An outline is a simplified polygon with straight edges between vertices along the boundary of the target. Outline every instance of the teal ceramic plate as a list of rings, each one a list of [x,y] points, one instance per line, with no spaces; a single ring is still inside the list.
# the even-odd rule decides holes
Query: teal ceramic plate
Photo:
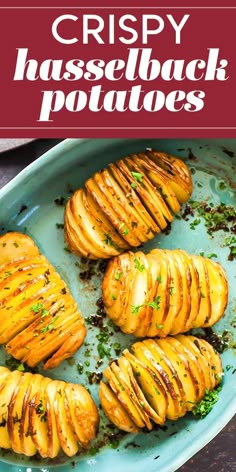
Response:
[[[78,275],[86,269],[80,265],[80,260],[64,250],[63,231],[59,226],[63,221],[63,207],[55,204],[55,199],[62,196],[68,199],[70,190],[79,187],[94,171],[103,167],[108,163],[129,153],[144,150],[149,147],[169,152],[184,159],[190,167],[194,183],[193,200],[212,202],[215,206],[221,202],[235,207],[236,199],[235,187],[236,163],[236,140],[81,140],[65,140],[28,167],[4,188],[0,191],[0,231],[14,230],[25,232],[30,235],[67,282],[84,316],[88,317],[97,311],[96,302],[100,295],[100,286],[102,275],[96,265],[95,273],[90,280],[84,281]],[[104,433],[102,417],[99,438],[93,445],[88,456],[70,459],[62,457],[53,463],[43,460],[36,462],[8,452],[0,451],[0,472],[29,472],[40,469],[45,472],[51,467],[52,472],[62,465],[63,472],[73,470],[83,472],[103,472],[124,470],[128,472],[154,471],[171,472],[178,468],[217,434],[233,416],[236,410],[236,385],[235,380],[236,358],[232,349],[228,348],[222,356],[225,372],[220,399],[208,416],[199,420],[189,414],[175,423],[168,422],[165,429],[158,429],[148,434],[143,433],[136,436],[127,434],[117,440],[111,431]],[[236,274],[235,261],[228,261],[229,249],[229,234],[221,230],[214,233],[212,239],[207,232],[204,219],[200,218],[199,224],[190,224],[199,219],[196,209],[195,214],[187,220],[175,218],[169,235],[162,234],[145,246],[146,251],[156,246],[171,248],[177,247],[185,249],[191,253],[217,254],[217,258],[226,269],[230,287],[229,304],[225,316],[214,328],[219,335],[226,329],[232,336],[236,320],[235,301],[235,280]],[[97,350],[99,329],[88,325],[87,345],[83,346],[69,363],[65,361],[61,366],[46,374],[56,378],[88,384],[88,380],[98,358]],[[116,332],[109,326],[109,340],[105,351],[115,357],[114,345],[129,346],[133,339]],[[94,384],[89,386],[96,403],[98,386]],[[0,362],[4,364],[6,360],[3,347],[0,351]],[[109,444],[97,451],[98,443],[104,443],[104,436]],[[83,374],[79,373],[77,366],[86,362]],[[99,369],[103,370],[108,361],[106,354]]]

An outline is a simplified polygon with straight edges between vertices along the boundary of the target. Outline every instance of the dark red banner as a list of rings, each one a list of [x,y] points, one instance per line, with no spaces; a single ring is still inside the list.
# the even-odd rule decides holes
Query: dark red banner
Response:
[[[122,7],[122,2],[117,6],[83,6],[75,7],[72,2],[65,8],[61,2],[57,2],[57,6],[29,6],[20,7],[11,2],[11,6],[0,6],[1,72],[1,86],[0,137],[150,137],[154,136],[189,137],[236,137],[235,100],[236,67],[235,60],[235,38],[236,6],[221,6],[214,2],[215,6],[182,5],[173,7],[173,1],[166,6],[139,5]]]

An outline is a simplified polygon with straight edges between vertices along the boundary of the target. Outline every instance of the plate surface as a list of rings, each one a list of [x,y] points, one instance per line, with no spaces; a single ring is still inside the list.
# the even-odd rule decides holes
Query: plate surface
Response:
[[[64,250],[63,230],[56,225],[63,223],[63,206],[55,205],[55,198],[63,196],[66,200],[70,195],[70,190],[80,187],[90,175],[110,162],[132,152],[143,151],[147,147],[168,152],[184,159],[191,169],[194,185],[192,200],[212,202],[215,206],[221,202],[236,207],[236,184],[235,180],[236,170],[236,140],[158,140],[65,140],[32,164],[0,191],[0,233],[12,230],[26,232],[34,239],[41,251],[57,269],[68,284],[84,316],[88,317],[97,311],[96,301],[101,296],[100,287],[102,276],[97,265],[95,273],[90,280],[81,280],[79,273],[87,268],[80,265],[80,259]],[[226,369],[219,400],[207,417],[199,420],[189,414],[175,423],[168,422],[166,430],[158,429],[148,434],[124,435],[118,444],[113,441],[113,448],[109,445],[102,448],[94,455],[69,459],[61,459],[61,463],[36,462],[8,452],[0,451],[0,464],[1,472],[29,472],[40,469],[45,472],[50,468],[52,472],[62,465],[64,472],[73,470],[81,472],[110,472],[112,466],[113,471],[140,472],[144,470],[151,472],[173,472],[213,438],[226,424],[236,412],[236,390],[235,379],[236,359],[233,349],[227,349],[222,355],[223,365]],[[230,287],[229,302],[225,317],[213,328],[219,335],[226,329],[232,334],[234,330],[232,320],[236,320],[235,285],[235,261],[228,261],[229,248],[225,244],[225,238],[229,235],[221,230],[214,233],[212,239],[208,236],[203,218],[192,230],[190,225],[197,215],[187,220],[175,218],[169,235],[159,235],[144,247],[145,252],[155,247],[181,248],[193,253],[217,254],[217,259],[226,269]],[[70,363],[66,361],[52,371],[45,372],[51,377],[85,384],[89,386],[94,399],[98,402],[97,392],[98,385],[88,385],[89,372],[93,372],[98,356],[97,348],[99,329],[88,324],[87,344],[78,351]],[[134,339],[130,336],[125,336],[109,327],[111,355],[115,357],[113,344],[118,342],[122,346],[130,346]],[[88,371],[79,374],[77,365],[86,362]],[[0,364],[5,364],[6,357],[3,348],[0,348]],[[100,367],[100,372],[105,368],[109,359],[105,356]],[[90,452],[94,452],[97,446],[96,442]],[[99,440],[105,437],[102,429]]]

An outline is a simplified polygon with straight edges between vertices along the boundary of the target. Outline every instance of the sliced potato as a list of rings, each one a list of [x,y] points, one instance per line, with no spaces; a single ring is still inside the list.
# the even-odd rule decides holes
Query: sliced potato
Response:
[[[97,172],[85,182],[85,189],[79,189],[72,196],[66,206],[65,213],[65,239],[71,251],[77,254],[93,259],[102,257],[107,258],[122,253],[126,249],[136,247],[153,238],[155,234],[166,228],[167,224],[172,221],[175,213],[179,211],[181,203],[185,202],[190,197],[192,190],[191,175],[185,164],[178,159],[163,153],[147,152],[145,153],[132,154],[110,164],[107,168]]]
[[[99,398],[103,409],[106,415],[112,423],[116,425],[116,426],[124,431],[132,433],[138,433],[139,429],[131,419],[119,401],[116,396],[108,385],[101,381],[99,388]]]
[[[1,424],[0,447],[13,450],[14,452],[32,456],[38,452],[42,458],[53,458],[57,456],[61,449],[70,457],[80,450],[88,447],[91,440],[95,438],[97,431],[99,419],[97,408],[89,393],[83,386],[50,379],[41,375],[16,371],[10,372],[7,368],[0,368],[0,406]]]
[[[7,233],[0,236],[0,249],[1,247],[0,256],[0,266],[19,259],[23,257],[36,256],[39,254],[39,250],[31,238],[24,234],[19,233],[15,232],[10,232],[12,233]]]
[[[7,449],[11,448],[11,441],[10,436],[12,429],[8,427],[10,421],[11,425],[12,423],[11,418],[9,418],[9,409],[11,404],[11,408],[13,408],[13,404],[10,403],[18,384],[21,380],[22,376],[22,372],[16,371],[12,374],[12,378],[9,378],[9,375],[7,375],[4,367],[4,373],[2,372],[2,368],[1,366],[0,376],[1,374],[0,395],[0,420],[1,428],[0,443],[0,447]]]
[[[204,327],[210,326],[218,321],[222,316],[227,306],[228,298],[228,286],[225,272],[221,265],[218,263],[208,259],[206,259],[205,262],[208,271],[209,283],[209,292],[211,303],[212,310],[211,311],[211,315],[209,319],[205,318]]]
[[[102,284],[102,294],[106,313],[123,332],[133,334],[137,337],[153,337],[158,336],[163,338],[169,334],[173,335],[190,330],[192,328],[211,326],[223,316],[228,301],[228,289],[226,276],[223,268],[217,263],[196,255],[190,255],[182,250],[153,249],[146,255],[140,251],[134,253],[130,251],[118,256],[109,262]]]
[[[202,327],[207,322],[211,319],[212,310],[210,294],[210,290],[209,277],[207,267],[204,257],[192,255],[193,262],[198,272],[199,278],[199,284],[201,300],[200,303],[199,312],[193,324],[194,328]]]
[[[44,256],[40,255],[38,250],[34,243],[28,236],[18,233],[7,233],[1,237],[2,250],[0,256],[0,263],[4,262],[0,267],[0,312],[1,316],[0,337],[0,344],[5,344],[7,352],[31,366],[34,366],[47,358],[47,368],[55,367],[63,360],[73,355],[76,350],[80,347],[86,334],[86,330],[82,320],[81,314],[77,309],[77,305],[64,281]],[[10,248],[12,252],[12,261],[10,257]],[[73,315],[73,322],[68,315]]]
[[[144,413],[150,418],[152,428],[152,423],[162,424],[168,419],[175,420],[182,416],[188,411],[192,411],[195,405],[201,401],[205,394],[206,390],[213,390],[219,383],[222,376],[222,368],[219,354],[215,352],[211,345],[204,340],[199,339],[193,336],[180,335],[176,337],[168,337],[164,339],[147,339],[141,342],[136,342],[131,348],[131,353],[126,349],[123,354],[117,362],[112,362],[111,367],[106,368],[104,374],[108,383],[101,382],[99,390],[100,401],[106,415],[119,428],[131,432],[137,432],[147,424]]]
[[[137,407],[127,393],[124,386],[111,369],[110,367],[107,367],[104,372],[105,379],[106,377],[112,390],[121,404],[123,408],[127,413],[133,422],[137,427],[137,428],[141,428],[145,427],[145,422],[143,419],[141,411],[139,406]]]

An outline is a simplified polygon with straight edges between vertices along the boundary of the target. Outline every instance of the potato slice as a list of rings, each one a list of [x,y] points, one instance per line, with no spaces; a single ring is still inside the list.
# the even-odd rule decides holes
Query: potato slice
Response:
[[[128,278],[131,274],[131,262],[133,253],[127,252],[118,257],[116,257],[110,261],[107,267],[102,283],[102,295],[107,314],[111,317],[110,318],[116,322],[119,318],[125,306],[128,292],[127,287]]]
[[[137,193],[143,204],[143,205],[152,217],[155,222],[160,230],[166,228],[167,222],[164,217],[160,210],[160,196],[156,189],[143,171],[135,161],[133,156],[125,157],[124,161],[131,176],[134,174],[140,174],[142,181],[140,182],[136,179],[135,186],[135,192]]]
[[[134,236],[139,240],[139,245],[147,240],[146,236],[147,228],[143,225],[138,213],[134,204],[130,205],[132,202],[132,198],[133,194],[131,191],[128,198],[124,192],[113,176],[109,168],[109,170],[104,169],[101,173],[104,182],[106,186],[107,193],[111,194],[113,203],[116,207],[116,200],[122,208],[122,213],[124,225],[118,229],[123,238],[131,231]]]
[[[117,163],[113,164],[109,164],[109,169],[112,174],[123,190],[128,200],[130,206],[134,207],[137,214],[138,219],[139,223],[139,227],[141,231],[146,238],[145,240],[152,239],[150,238],[154,237],[155,231],[159,231],[159,227],[155,223],[151,216],[147,211],[141,201],[136,191],[136,183],[134,178],[130,174],[126,175],[127,171],[125,166],[122,167],[122,161],[118,161]],[[121,168],[118,167],[121,165]]]
[[[120,249],[124,250],[129,248],[129,245],[124,239],[114,228],[110,221],[106,217],[97,204],[85,188],[83,196],[85,207],[90,214],[95,218],[97,226],[98,232],[98,236],[104,243],[104,235],[108,234],[111,236],[111,240],[114,242],[114,246],[106,248],[111,255],[111,248],[115,249],[117,246]]]
[[[116,396],[112,391],[109,386],[102,381],[101,380],[99,388],[99,397],[101,405],[108,419],[120,429],[127,432],[134,433],[138,433],[139,429],[131,419],[119,401]]]
[[[123,408],[127,413],[131,419],[134,424],[139,428],[144,428],[145,424],[141,414],[140,407],[137,408],[135,404],[134,404],[125,390],[124,386],[112,371],[110,367],[107,367],[104,372],[104,376],[108,381],[111,388],[120,402]]]
[[[90,252],[89,252],[91,248],[88,248],[87,242],[83,237],[78,230],[78,222],[80,218],[80,214],[73,215],[71,208],[73,204],[73,199],[76,198],[76,192],[71,199],[67,202],[65,210],[64,223],[65,233],[64,231],[65,240],[69,247],[71,252],[75,253],[77,255],[85,257],[90,257]],[[91,259],[94,257],[91,255]]]
[[[183,283],[178,266],[176,259],[172,255],[172,251],[168,250],[162,250],[163,254],[166,258],[168,262],[170,276],[168,289],[169,293],[169,307],[167,315],[164,323],[164,327],[162,331],[163,334],[167,335],[169,334],[176,319],[179,313],[182,308],[183,298]]]
[[[31,238],[24,234],[19,233],[15,232],[11,232],[0,236],[0,249],[1,247],[0,256],[0,266],[14,260],[19,259],[23,257],[36,256],[39,254],[39,250]]]
[[[190,293],[191,307],[190,312],[186,321],[185,327],[183,331],[187,331],[192,328],[193,324],[196,319],[198,315],[201,301],[201,295],[199,285],[199,276],[196,268],[193,262],[192,257],[188,255],[185,251],[179,250],[179,251],[185,259],[190,272],[191,285],[190,286]]]
[[[140,399],[140,397],[133,388],[131,384],[129,376],[127,377],[124,372],[122,368],[114,362],[110,363],[111,371],[112,371],[118,380],[121,384],[134,405],[135,405],[142,419],[148,430],[152,430],[152,425],[148,414],[146,410],[147,409],[150,411],[147,406],[147,403],[144,397],[144,402],[143,399],[143,394]],[[140,393],[139,390],[138,393]],[[128,363],[127,359],[126,360]]]
[[[211,303],[211,315],[209,319],[205,319],[203,326],[206,327],[216,323],[223,315],[227,305],[228,299],[228,286],[227,282],[226,275],[221,265],[211,260],[205,259],[205,264],[207,268],[209,280],[209,292]]]
[[[124,332],[131,333],[135,333],[136,336],[145,336],[148,322],[147,315],[146,317],[147,309],[146,302],[147,298],[147,294],[149,293],[151,281],[149,272],[148,271],[148,265],[147,260],[145,256],[142,252],[137,252],[133,260],[134,262],[134,270],[131,272],[133,281],[131,289],[129,293],[129,299],[127,309],[127,320],[126,324],[120,324]]]
[[[62,361],[69,358],[73,356],[74,352],[75,352],[80,348],[83,343],[87,331],[83,319],[79,319],[74,323],[72,328],[68,329],[67,336],[64,341],[62,345],[56,351],[45,363],[43,367],[44,370],[54,368],[58,366]]]
[[[30,382],[24,396],[22,414],[22,418],[20,424],[19,432],[20,436],[21,446],[22,453],[27,456],[32,456],[36,454],[37,450],[36,446],[33,440],[34,430],[33,426],[30,423],[30,413],[31,399],[34,398],[37,393],[40,389],[42,378],[42,376],[38,374],[34,374],[34,376],[31,374]]]
[[[87,210],[85,206],[86,202],[84,196],[84,191],[80,190],[74,195],[74,199],[71,202],[71,210],[74,214],[77,208],[81,209],[79,215],[77,213],[77,223],[78,227],[77,231],[79,234],[80,239],[84,241],[84,245],[88,247],[88,253],[96,258],[102,258],[105,247],[104,243],[105,239],[104,232],[103,235],[103,239],[99,241],[99,234],[96,221]]]
[[[92,179],[87,180],[85,185],[87,190],[100,207],[112,224],[119,234],[121,230],[126,223],[126,216],[122,207],[117,201],[114,206],[114,200],[112,200],[112,197],[108,191],[106,191],[106,187],[104,183],[100,174],[96,173]],[[140,241],[129,231],[127,234],[122,234],[122,237],[126,240],[128,244],[134,247],[140,245]]]
[[[172,397],[172,401],[169,401],[167,412],[167,418],[174,419],[178,413],[178,417],[183,416],[186,412],[186,408],[185,401],[186,403],[186,398],[182,382],[181,381],[178,376],[178,374],[171,362],[166,356],[164,352],[156,341],[155,339],[149,339],[144,341],[144,343],[147,347],[153,357],[155,361],[154,367],[158,369],[158,363],[162,370],[168,375],[171,382],[171,389],[170,387],[170,383],[168,380],[169,389],[168,387],[169,393]]]
[[[19,381],[15,387],[10,400],[8,408],[8,417],[7,424],[11,447],[15,453],[23,453],[21,441],[21,430],[24,416],[23,415],[23,409],[25,392],[27,392],[31,379],[31,373],[27,373],[22,375]]]
[[[168,154],[160,152],[154,151],[147,151],[146,153],[149,159],[153,161],[162,169],[163,173],[167,179],[180,203],[185,203],[191,195],[192,191],[192,183],[191,174],[184,162],[177,158]]]
[[[45,396],[47,412],[48,437],[48,441],[47,443],[48,447],[47,452],[48,457],[55,458],[59,453],[61,447],[57,430],[57,426],[55,414],[54,407],[56,400],[56,393],[59,388],[60,382],[56,380],[45,379],[43,385]]]
[[[186,325],[188,321],[190,315],[191,309],[191,298],[190,294],[191,280],[191,273],[188,265],[185,258],[181,252],[177,250],[172,251],[172,255],[175,259],[178,265],[178,267],[182,281],[182,295],[183,297],[182,302],[182,306],[173,324],[170,334],[174,335],[174,334],[185,331]]]
[[[147,336],[153,337],[154,336],[165,336],[165,320],[167,316],[169,307],[170,294],[169,290],[170,282],[170,277],[169,265],[167,259],[163,255],[161,250],[154,249],[150,252],[157,258],[157,263],[160,264],[160,274],[158,282],[157,291],[155,296],[153,300],[149,300],[149,304],[153,304],[153,309],[152,320],[148,327]]]
[[[207,323],[211,318],[212,307],[211,306],[210,292],[209,277],[208,273],[207,266],[203,257],[194,255],[192,258],[194,264],[198,272],[199,278],[200,292],[201,298],[199,312],[194,322],[192,327],[196,328],[204,326],[204,323]]]
[[[66,406],[67,408],[67,416],[70,420],[71,427],[75,436],[80,444],[83,448],[87,448],[91,440],[95,438],[97,432],[97,428],[99,421],[99,417],[97,408],[90,395],[86,389],[81,385],[76,385],[69,383],[67,383],[64,390],[65,399],[67,400]]]
[[[16,371],[12,374],[11,380],[4,369],[3,377],[1,374],[0,397],[0,423],[1,427],[0,442],[0,447],[7,449],[11,448],[11,438],[10,440],[11,428],[9,432],[8,425],[9,421],[11,421],[11,417],[9,420],[9,410],[11,399],[18,384],[21,380],[22,372]],[[2,366],[1,369],[2,372]]]
[[[66,410],[64,396],[65,398],[64,388],[65,390],[65,382],[59,381],[57,389],[56,394],[54,405],[54,411],[56,422],[57,427],[57,431],[61,446],[66,455],[70,457],[74,455],[78,452],[79,448],[78,443],[75,438],[72,429],[71,425],[68,420]]]
[[[131,389],[133,390],[141,406],[145,411],[151,420],[159,424],[159,416],[156,412],[151,405],[151,401],[154,396],[153,394],[149,393],[147,400],[139,385],[137,380],[135,378],[130,362],[123,356],[118,360],[118,364],[120,368],[122,373],[125,375],[126,381]],[[150,422],[147,426],[150,431],[152,428],[152,424]]]
[[[175,337],[174,339],[170,338],[169,341],[175,348],[177,351],[181,353],[185,357],[189,367],[191,374],[190,374],[193,379],[193,382],[196,388],[196,393],[197,397],[196,402],[198,403],[204,396],[206,387],[205,386],[205,380],[201,367],[197,361],[196,357],[193,355],[191,350],[190,350],[184,345]]]
[[[127,350],[125,350],[124,355],[129,361],[132,367],[135,376],[145,396],[148,400],[158,416],[158,420],[154,420],[160,424],[164,424],[166,417],[166,413],[168,404],[167,395],[159,379],[155,374],[155,372],[148,367],[142,362],[133,355]],[[151,396],[155,392],[157,396],[159,391],[158,402],[153,400]]]
[[[162,174],[162,172],[158,166],[152,161],[148,159],[144,153],[139,153],[136,159],[145,169],[150,180],[160,194],[162,202],[162,208],[163,214],[168,222],[172,221],[173,217],[171,212],[176,213],[180,211],[180,206],[178,201],[173,191],[166,178]]]
[[[29,420],[31,435],[33,441],[40,455],[44,458],[48,457],[48,433],[47,410],[47,398],[45,394],[45,381],[42,376],[38,391],[31,398],[29,412]]]
[[[212,388],[212,384],[209,369],[209,365],[207,360],[201,353],[197,347],[195,343],[197,339],[192,336],[187,336],[180,334],[174,337],[181,342],[180,343],[184,346],[195,356],[196,360],[196,361],[201,369],[204,376],[205,382],[205,389],[209,390]]]
[[[149,339],[141,343],[136,343],[132,346],[132,350],[135,356],[139,360],[152,371],[159,380],[162,386],[162,390],[161,392],[155,387],[154,391],[149,393],[149,397],[148,398],[155,411],[160,411],[160,403],[163,402],[163,411],[161,416],[165,415],[168,418],[173,420],[178,418],[180,415],[181,408],[179,400],[179,391],[172,381],[172,376],[174,380],[174,370],[169,368],[167,364],[163,362],[157,361],[156,357],[159,356],[160,352],[154,340],[153,341]],[[166,403],[166,397],[163,398],[163,389],[167,396],[167,406]],[[163,361],[164,352],[160,359]]]
[[[212,384],[212,388],[214,388],[220,383],[222,376],[222,365],[221,360],[219,355],[210,344],[203,339],[199,339],[198,341],[200,346],[201,351],[208,359],[211,378]]]
[[[197,399],[196,383],[188,364],[188,363],[184,355],[177,350],[175,346],[172,345],[170,341],[171,337],[163,339],[159,339],[157,342],[166,355],[170,360],[174,367],[181,382],[184,387],[186,398],[186,404],[187,410],[191,410],[191,404],[195,403]]]

